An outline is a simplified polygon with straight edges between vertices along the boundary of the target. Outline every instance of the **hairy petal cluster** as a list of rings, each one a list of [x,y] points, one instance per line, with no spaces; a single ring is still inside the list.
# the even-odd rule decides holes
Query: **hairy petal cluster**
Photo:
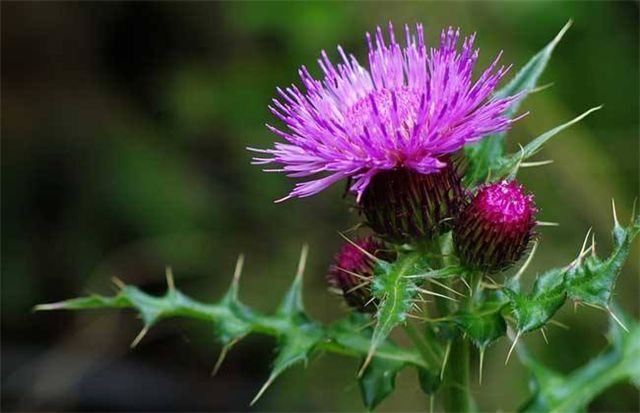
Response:
[[[389,23],[388,41],[379,27],[373,37],[367,33],[369,69],[365,69],[354,56],[338,47],[342,62],[334,65],[323,50],[318,63],[324,75],[322,80],[315,79],[303,65],[299,72],[305,91],[294,85],[285,89],[277,89],[281,99],[274,99],[270,110],[287,126],[281,129],[267,124],[270,130],[286,142],[276,142],[272,149],[249,149],[260,154],[253,159],[253,164],[277,164],[281,167],[264,170],[282,172],[293,178],[311,178],[297,184],[292,192],[283,199],[311,196],[346,177],[352,178],[350,190],[360,198],[373,177],[381,171],[404,168],[423,174],[435,173],[446,165],[439,158],[487,135],[505,130],[515,120],[506,118],[504,112],[519,97],[494,98],[491,93],[510,68],[498,65],[500,54],[476,80],[472,81],[472,73],[478,57],[478,50],[474,48],[475,35],[461,39],[460,31],[450,28],[442,32],[440,46],[436,48],[426,48],[422,24],[417,24],[414,31],[405,25],[404,47],[396,40],[393,28]]]

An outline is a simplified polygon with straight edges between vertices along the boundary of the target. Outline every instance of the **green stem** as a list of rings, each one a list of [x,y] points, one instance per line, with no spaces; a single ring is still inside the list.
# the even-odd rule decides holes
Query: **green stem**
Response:
[[[445,397],[444,401],[445,411],[450,412],[469,412],[471,407],[471,399],[469,391],[469,342],[461,336],[457,336],[453,341],[449,358],[447,370],[445,372]]]
[[[287,334],[291,329],[296,327],[287,317],[275,315],[271,316],[260,314],[245,307],[236,301],[231,305],[224,303],[209,304],[200,302],[175,289],[171,289],[163,296],[153,296],[133,286],[124,286],[115,297],[95,296],[72,299],[57,303],[37,305],[34,310],[74,310],[106,308],[134,308],[142,314],[144,323],[147,329],[160,320],[174,317],[196,319],[215,323],[224,322],[230,325],[250,325],[251,332],[279,337]],[[305,328],[321,330],[325,338],[318,343],[318,349],[358,358],[365,356],[370,349],[370,339],[365,333],[349,332],[342,332],[329,327],[325,328],[309,320]],[[388,342],[383,342],[376,351],[376,357],[389,360],[400,361],[425,368],[431,367],[418,352],[400,347]]]
[[[469,342],[461,336],[456,336],[453,340],[445,369],[444,381],[443,385],[445,411],[450,412],[470,412],[472,404],[469,389],[469,376],[470,354]],[[431,264],[436,268],[441,268],[448,264],[442,257],[442,248],[437,240],[425,246],[430,252],[434,254],[434,258]],[[436,306],[441,317],[447,317],[454,313],[458,308],[450,300],[436,299]],[[468,308],[471,304],[473,297],[469,297],[463,302],[458,305],[463,308]],[[474,287],[477,282],[474,276],[472,283]],[[444,283],[448,283],[446,279]]]

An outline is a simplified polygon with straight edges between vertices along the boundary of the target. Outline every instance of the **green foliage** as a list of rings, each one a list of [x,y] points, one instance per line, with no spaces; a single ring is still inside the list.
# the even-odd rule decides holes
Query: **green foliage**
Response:
[[[395,390],[395,380],[398,372],[404,367],[404,363],[393,360],[387,360],[375,357],[366,368],[363,374],[359,379],[359,383],[364,403],[368,410],[372,410],[383,400]]]
[[[372,288],[372,293],[379,303],[376,315],[376,322],[371,340],[369,353],[363,367],[367,364],[370,358],[374,355],[377,348],[389,335],[397,325],[405,321],[417,292],[417,287],[410,276],[423,272],[424,257],[417,253],[401,254],[393,264],[380,260],[376,260],[375,277]]]
[[[525,294],[520,291],[519,282],[514,280],[503,290],[509,300],[509,309],[516,322],[516,327],[519,333],[529,332],[542,326],[549,320],[562,305],[566,298],[566,291],[564,285],[564,269],[552,269],[536,279],[531,293]]]
[[[573,119],[546,132],[536,138],[523,147],[520,152],[504,156],[497,158],[491,168],[491,174],[492,180],[497,180],[506,177],[514,178],[522,162],[538,153],[544,145],[554,136],[565,129],[580,121],[590,114],[602,108],[602,106],[598,106],[590,109]]]
[[[502,309],[506,303],[493,296],[488,299],[474,304],[469,309],[460,311],[453,316],[454,322],[463,333],[482,351],[493,342],[506,334],[506,323],[501,313]]]
[[[217,369],[232,346],[250,333],[268,334],[277,338],[278,350],[269,377],[252,402],[256,402],[275,379],[290,367],[307,361],[315,351],[326,351],[355,358],[361,363],[358,380],[366,409],[373,409],[395,390],[396,375],[405,367],[416,369],[422,390],[431,396],[443,386],[449,393],[444,406],[467,411],[472,404],[467,385],[469,374],[469,344],[473,343],[481,351],[480,372],[485,348],[507,333],[507,321],[513,321],[517,334],[513,349],[520,334],[544,327],[568,298],[575,301],[606,309],[619,326],[613,325],[609,334],[611,343],[606,352],[566,377],[537,361],[520,345],[517,352],[524,365],[533,372],[535,392],[524,411],[570,412],[583,410],[592,398],[611,384],[627,379],[640,384],[640,326],[624,315],[619,321],[612,309],[611,297],[618,276],[629,254],[631,243],[640,231],[640,217],[627,227],[621,226],[616,219],[613,231],[614,249],[607,258],[597,257],[594,245],[589,249],[582,248],[578,257],[567,266],[548,270],[536,279],[530,292],[523,292],[520,283],[523,268],[503,286],[492,285],[497,291],[487,292],[475,275],[460,267],[450,233],[444,234],[438,242],[400,248],[395,262],[387,262],[371,256],[375,263],[375,275],[370,289],[378,307],[374,316],[355,313],[325,326],[312,319],[304,309],[302,276],[306,255],[305,248],[293,282],[273,314],[261,314],[241,302],[238,295],[242,258],[238,262],[232,285],[220,301],[210,304],[196,301],[175,288],[171,271],[167,273],[168,290],[161,296],[154,296],[116,280],[120,291],[112,297],[97,295],[37,306],[37,310],[123,308],[132,308],[140,314],[144,326],[131,345],[136,345],[158,321],[172,317],[196,318],[213,324],[218,339],[223,346]],[[554,136],[598,109],[597,106],[568,122],[540,135],[515,154],[506,154],[505,133],[487,137],[478,143],[464,148],[470,163],[465,183],[472,187],[488,180],[515,176],[523,161],[535,155]],[[518,102],[509,109],[507,116],[514,117],[521,101],[536,89],[538,81],[554,49],[570,25],[569,22],[551,42],[528,62],[509,84],[495,94],[499,98],[518,94]],[[414,309],[425,310],[422,292],[436,298],[440,321],[434,322],[423,314],[427,324],[418,329],[406,321]],[[416,349],[396,345],[389,337],[397,326],[404,326]],[[441,293],[422,289],[423,281],[443,289]],[[456,289],[456,282],[464,283],[469,291],[467,296]]]
[[[604,308],[609,308],[612,292],[619,274],[629,254],[631,242],[640,231],[640,215],[638,215],[630,227],[622,227],[616,219],[612,233],[614,241],[614,248],[610,256],[604,260],[595,255],[587,256],[584,262],[570,267],[566,274],[566,287],[569,298],[575,301],[585,303]]]
[[[606,259],[601,259],[595,253],[595,244],[590,248],[593,255],[583,258],[587,252],[583,246],[578,257],[571,263],[565,267],[552,269],[536,279],[531,293],[523,294],[520,290],[519,279],[515,277],[508,281],[503,291],[509,301],[509,308],[516,322],[516,327],[519,333],[524,333],[544,326],[562,305],[567,297],[579,303],[589,304],[604,309],[609,309],[612,293],[618,276],[628,256],[631,242],[640,231],[640,216],[636,216],[628,227],[622,227],[616,219],[613,231],[614,245],[613,253]]]
[[[455,264],[434,269],[434,262],[421,252],[400,253],[397,261],[390,263],[378,259],[372,292],[379,301],[379,309],[373,321],[369,315],[355,313],[326,327],[311,319],[305,311],[302,296],[302,276],[306,251],[303,255],[295,278],[276,311],[271,315],[260,314],[242,303],[238,297],[238,284],[242,263],[240,259],[230,288],[217,303],[207,304],[196,301],[175,288],[171,271],[167,273],[168,290],[161,296],[152,296],[133,286],[129,286],[116,279],[120,291],[112,297],[97,295],[37,306],[36,310],[120,308],[133,308],[140,313],[144,328],[131,345],[136,345],[158,321],[171,317],[188,317],[213,323],[223,349],[217,368],[227,352],[235,343],[250,333],[270,334],[277,338],[278,352],[268,379],[251,403],[259,399],[276,378],[291,366],[307,361],[314,351],[321,350],[357,358],[362,363],[358,380],[365,406],[371,410],[394,391],[396,375],[405,367],[416,368],[421,388],[429,395],[438,390],[447,359],[442,353],[439,340],[430,327],[450,333],[438,335],[448,343],[455,342],[462,354],[469,355],[464,343],[469,340],[481,351],[481,361],[486,347],[507,333],[506,320],[513,318],[518,335],[545,326],[568,297],[607,309],[622,327],[613,327],[610,335],[612,344],[606,353],[567,376],[563,376],[537,362],[522,348],[518,349],[522,362],[534,373],[536,394],[526,407],[526,411],[579,411],[598,393],[613,383],[625,379],[640,381],[640,326],[626,317],[624,322],[618,320],[611,308],[611,296],[615,281],[629,253],[631,242],[640,231],[640,218],[636,218],[627,228],[616,221],[613,232],[614,248],[608,258],[602,259],[595,254],[585,259],[588,250],[583,246],[578,257],[566,267],[551,269],[536,279],[530,293],[523,293],[519,279],[523,269],[496,292],[476,288],[467,298],[465,306],[441,307],[453,312],[444,322],[428,325],[422,334],[409,326],[406,321],[419,292],[430,292],[418,286],[417,281],[441,278],[443,283],[450,283],[463,273]],[[401,347],[390,341],[389,336],[395,327],[405,324],[417,350]],[[450,381],[446,387],[451,392],[459,392],[459,385]],[[451,371],[462,371],[457,360],[451,359]],[[463,274],[476,284],[476,274]],[[630,325],[629,334],[618,331]],[[456,292],[451,287],[441,283],[450,292]],[[451,328],[461,331],[456,334],[451,335]]]
[[[88,297],[71,299],[56,303],[37,305],[35,310],[74,310],[114,308],[118,309],[131,308],[140,313],[144,328],[131,345],[136,346],[151,327],[161,320],[172,317],[192,318],[214,323],[217,337],[224,347],[217,368],[230,347],[243,337],[252,332],[272,335],[277,338],[279,350],[268,379],[252,403],[256,401],[279,375],[292,365],[306,361],[315,348],[361,359],[370,354],[373,330],[366,326],[371,323],[367,317],[354,315],[325,327],[310,319],[305,311],[302,298],[302,263],[296,276],[274,315],[265,315],[255,312],[238,300],[238,282],[241,265],[240,261],[230,288],[220,301],[211,305],[194,300],[175,288],[171,271],[167,273],[168,289],[163,296],[152,296],[134,286],[124,285],[120,280],[115,281],[121,290],[114,296],[92,295]],[[374,357],[361,378],[361,386],[365,403],[368,408],[373,408],[393,390],[393,381],[398,370],[406,366],[414,366],[421,376],[427,377],[428,366],[418,352],[398,346],[385,337],[378,339]],[[407,261],[403,271],[395,270],[397,277],[401,278],[405,271],[414,270],[413,264]],[[390,365],[395,367],[394,374],[387,374]]]
[[[516,113],[522,100],[535,89],[538,81],[551,57],[553,51],[572,23],[568,22],[550,43],[530,59],[527,63],[507,85],[495,93],[496,98],[501,98],[521,94],[518,100],[506,113],[507,117],[512,118]],[[465,184],[472,186],[484,182],[498,166],[505,154],[506,146],[505,140],[507,132],[503,132],[483,138],[480,142],[465,146],[465,150],[469,163],[469,167],[465,177]]]
[[[606,388],[618,382],[625,380],[637,381],[640,374],[640,325],[628,316],[623,315],[624,323],[630,327],[630,332],[626,332],[615,322],[611,319],[609,337],[610,343],[606,350],[599,356],[591,360],[585,365],[565,376],[555,371],[536,360],[521,344],[518,349],[518,354],[521,361],[532,372],[533,397],[523,406],[522,411],[529,412],[567,413],[584,411],[592,400]],[[620,309],[615,311],[621,313]]]

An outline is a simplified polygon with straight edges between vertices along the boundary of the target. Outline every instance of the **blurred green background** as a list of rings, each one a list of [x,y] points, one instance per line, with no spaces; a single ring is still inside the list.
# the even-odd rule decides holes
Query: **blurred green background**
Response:
[[[208,375],[220,349],[209,326],[192,321],[168,321],[153,330],[136,350],[128,349],[141,324],[131,313],[31,313],[32,305],[92,292],[109,292],[111,275],[158,293],[164,289],[164,265],[172,265],[180,288],[201,300],[216,300],[228,285],[237,253],[246,252],[247,262],[241,285],[242,300],[263,311],[273,309],[291,279],[302,243],[312,246],[305,289],[311,315],[328,322],[346,311],[326,290],[323,275],[342,239],[336,234],[357,222],[341,198],[342,184],[312,198],[274,205],[272,201],[288,192],[294,183],[281,175],[262,173],[250,164],[246,146],[268,147],[274,139],[262,125],[272,119],[266,108],[277,87],[296,82],[299,64],[313,65],[323,47],[333,56],[339,43],[366,62],[364,32],[390,20],[396,24],[424,22],[429,43],[436,43],[441,27],[459,25],[466,34],[477,30],[482,65],[503,48],[505,61],[520,67],[571,19],[575,20],[542,79],[553,86],[528,98],[523,109],[532,112],[509,133],[512,148],[598,104],[605,108],[554,139],[537,159],[555,159],[552,165],[523,171],[521,180],[536,194],[542,220],[560,222],[560,227],[542,229],[542,243],[527,279],[543,269],[568,263],[577,253],[586,230],[593,225],[602,253],[610,249],[611,198],[615,196],[620,216],[628,217],[639,187],[638,2],[464,2],[229,3],[2,2],[2,404],[4,410],[174,410],[226,410],[351,411],[363,409],[355,379],[357,361],[327,354],[285,373],[252,409],[247,405],[268,374],[274,341],[255,335],[238,344],[214,379]],[[575,315],[569,304],[555,317],[571,329],[548,328],[549,345],[536,333],[523,338],[541,359],[561,371],[570,371],[597,354],[605,344],[606,314],[582,306]],[[528,377],[516,359],[503,366],[509,342],[504,339],[487,351],[483,386],[474,385],[473,392],[484,410],[513,411],[528,394]],[[425,411],[427,403],[411,370],[400,374],[396,393],[380,406],[379,411]],[[622,383],[594,400],[590,411],[639,411],[638,391]],[[617,297],[626,311],[638,315],[638,245],[617,285]]]

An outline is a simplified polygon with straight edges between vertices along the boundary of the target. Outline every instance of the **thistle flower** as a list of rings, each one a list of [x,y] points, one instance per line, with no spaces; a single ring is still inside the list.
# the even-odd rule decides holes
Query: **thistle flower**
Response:
[[[532,194],[525,194],[522,186],[513,181],[504,181],[482,187],[472,201],[460,214],[456,221],[453,233],[454,244],[459,257],[464,265],[470,268],[490,272],[497,272],[507,268],[521,258],[534,234],[535,218],[537,211]]]
[[[479,52],[473,48],[475,35],[464,38],[459,51],[460,30],[442,30],[440,48],[426,48],[422,24],[417,24],[414,33],[405,25],[404,47],[397,41],[390,23],[387,43],[379,26],[374,39],[367,33],[369,70],[361,66],[353,55],[348,55],[338,46],[342,62],[334,65],[323,50],[318,63],[325,77],[321,80],[314,79],[304,65],[299,72],[305,92],[294,85],[284,90],[277,89],[283,101],[275,99],[270,109],[287,127],[282,129],[267,125],[271,131],[287,142],[276,142],[273,149],[249,149],[264,155],[253,158],[253,164],[279,164],[281,168],[265,170],[286,173],[289,177],[311,179],[297,184],[292,192],[280,200],[313,195],[344,178],[351,178],[350,189],[360,201],[374,178],[385,171],[406,170],[405,176],[434,174],[447,167],[446,155],[457,151],[468,143],[477,141],[486,135],[505,130],[515,119],[509,119],[503,114],[520,95],[498,98],[491,93],[510,68],[497,67],[500,53],[476,81],[472,81],[472,74]]]
[[[372,237],[355,239],[352,243],[345,243],[334,258],[334,264],[330,266],[327,277],[327,281],[331,289],[343,296],[348,305],[362,312],[374,312],[376,308],[371,292],[371,281],[374,275],[375,262],[373,257],[391,261],[395,258],[395,254],[386,250],[384,244]]]

